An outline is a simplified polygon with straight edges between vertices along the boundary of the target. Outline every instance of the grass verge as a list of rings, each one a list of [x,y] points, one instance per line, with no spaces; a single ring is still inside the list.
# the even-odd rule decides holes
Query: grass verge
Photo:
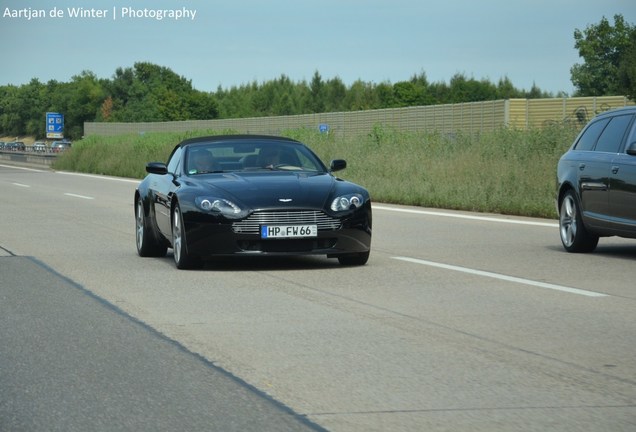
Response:
[[[489,133],[445,135],[434,133],[405,132],[377,125],[368,135],[346,140],[312,130],[286,130],[281,135],[297,139],[309,145],[325,162],[337,158],[346,159],[349,167],[338,175],[368,188],[374,201],[408,205],[549,218],[557,217],[554,205],[556,163],[572,142],[578,131],[567,127],[558,126],[527,131],[503,128]],[[137,134],[109,137],[91,136],[74,143],[72,149],[59,157],[53,167],[57,169],[142,179],[145,174],[145,163],[152,161],[165,161],[176,144],[184,139],[196,136],[229,133],[233,131],[197,131],[186,133],[159,133]]]

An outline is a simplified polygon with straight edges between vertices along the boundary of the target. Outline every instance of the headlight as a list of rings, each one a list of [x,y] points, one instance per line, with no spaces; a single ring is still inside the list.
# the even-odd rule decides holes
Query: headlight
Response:
[[[231,219],[237,219],[243,217],[245,213],[239,206],[229,200],[209,197],[197,197],[195,200],[196,205],[202,210],[214,214],[219,214]]]
[[[350,194],[337,197],[332,202],[330,208],[334,211],[342,211],[353,210],[361,207],[363,203],[363,199],[362,195],[358,194]]]

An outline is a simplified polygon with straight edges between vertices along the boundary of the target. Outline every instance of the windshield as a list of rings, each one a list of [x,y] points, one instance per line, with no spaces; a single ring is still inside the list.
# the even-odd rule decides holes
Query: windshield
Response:
[[[231,141],[204,143],[195,143],[187,145],[186,160],[186,172],[191,175],[219,172],[241,172],[298,171],[325,172],[326,168],[313,152],[300,143],[280,141],[251,141],[229,140]]]

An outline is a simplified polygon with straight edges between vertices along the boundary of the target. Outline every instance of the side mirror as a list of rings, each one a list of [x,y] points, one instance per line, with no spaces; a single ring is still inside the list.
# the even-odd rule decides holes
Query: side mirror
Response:
[[[345,169],[347,165],[346,161],[341,159],[335,159],[337,160],[332,160],[330,163],[330,171],[333,172],[339,171]]]
[[[151,162],[146,165],[146,172],[153,174],[157,174],[162,175],[167,174],[167,167],[165,163],[157,162]]]
[[[632,156],[636,156],[636,142],[633,142],[627,147],[626,152],[627,154]]]

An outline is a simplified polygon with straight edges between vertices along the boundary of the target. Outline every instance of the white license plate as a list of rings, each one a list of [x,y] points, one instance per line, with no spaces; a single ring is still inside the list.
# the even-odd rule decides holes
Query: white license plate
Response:
[[[294,238],[317,237],[317,225],[263,225],[261,228],[261,238],[265,239],[280,238]]]

